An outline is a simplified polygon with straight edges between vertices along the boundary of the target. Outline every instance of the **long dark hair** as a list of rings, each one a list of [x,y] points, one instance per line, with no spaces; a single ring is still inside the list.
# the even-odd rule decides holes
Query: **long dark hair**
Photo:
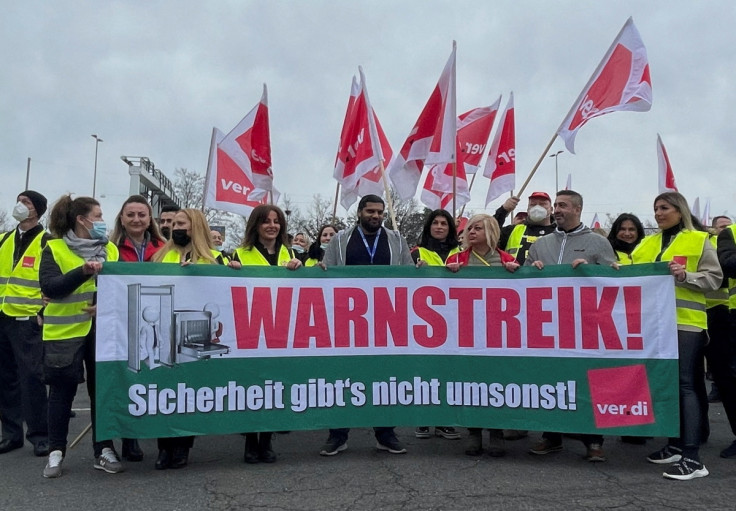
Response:
[[[430,213],[425,221],[418,246],[421,247],[428,247],[432,239],[431,232],[431,227],[432,223],[436,217],[441,216],[446,219],[449,227],[448,234],[445,242],[451,249],[457,247],[459,244],[455,222],[450,213],[443,209],[436,209]]]
[[[70,195],[63,195],[54,205],[49,216],[49,221],[48,228],[55,238],[62,238],[69,230],[73,230],[76,224],[76,219],[78,215],[85,216],[96,206],[100,206],[99,202],[93,198],[84,196],[72,199]]]
[[[307,256],[311,259],[315,259],[321,261],[324,255],[324,251],[321,247],[321,237],[323,233],[326,228],[332,228],[337,234],[338,230],[334,225],[330,224],[326,224],[321,227],[317,235],[316,239],[310,246],[308,250]]]
[[[276,212],[278,220],[280,226],[279,235],[276,241],[276,246],[288,246],[288,238],[286,217],[281,209],[275,205],[263,204],[254,208],[248,218],[244,237],[241,246],[247,249],[253,248],[258,240],[258,229],[261,224],[265,223],[271,211]]]
[[[617,234],[621,227],[624,221],[629,220],[634,224],[637,232],[637,237],[634,245],[638,244],[645,236],[643,225],[636,215],[629,213],[621,213],[613,223],[607,237],[610,242],[613,246],[617,239]]]

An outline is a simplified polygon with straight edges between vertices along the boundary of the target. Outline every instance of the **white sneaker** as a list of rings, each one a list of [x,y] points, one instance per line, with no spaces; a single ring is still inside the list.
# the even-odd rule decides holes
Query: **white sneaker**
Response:
[[[62,468],[63,456],[62,451],[58,450],[53,450],[49,455],[47,464],[43,472],[43,477],[48,478],[59,478],[62,474]]]
[[[94,469],[99,469],[111,474],[123,472],[124,468],[122,464],[119,460],[114,450],[110,448],[103,448],[101,455],[97,457],[93,465]]]

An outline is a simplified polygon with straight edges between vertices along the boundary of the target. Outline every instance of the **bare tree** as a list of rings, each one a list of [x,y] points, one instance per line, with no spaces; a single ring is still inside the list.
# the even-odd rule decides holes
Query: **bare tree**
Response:
[[[11,219],[8,214],[8,212],[4,210],[0,210],[0,232],[5,232],[11,230],[13,227],[13,223]]]

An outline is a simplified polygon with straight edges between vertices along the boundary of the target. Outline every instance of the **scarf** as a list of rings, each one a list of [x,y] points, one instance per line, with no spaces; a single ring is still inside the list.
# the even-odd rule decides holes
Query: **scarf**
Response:
[[[64,236],[63,239],[72,252],[86,261],[93,261],[104,262],[107,258],[107,252],[106,247],[108,239],[93,239],[81,238],[76,235],[73,230],[69,230]]]

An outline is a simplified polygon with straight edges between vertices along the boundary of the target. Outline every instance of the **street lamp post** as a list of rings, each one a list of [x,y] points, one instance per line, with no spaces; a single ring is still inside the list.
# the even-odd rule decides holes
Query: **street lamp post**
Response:
[[[559,150],[554,154],[549,155],[550,158],[555,158],[555,194],[558,190],[559,192],[558,173],[558,155],[564,152],[563,150]]]
[[[96,185],[97,169],[98,147],[99,143],[104,141],[96,134],[92,134],[91,136],[96,139],[95,146],[94,172],[93,177],[93,188],[92,197],[94,200],[96,193]]]

